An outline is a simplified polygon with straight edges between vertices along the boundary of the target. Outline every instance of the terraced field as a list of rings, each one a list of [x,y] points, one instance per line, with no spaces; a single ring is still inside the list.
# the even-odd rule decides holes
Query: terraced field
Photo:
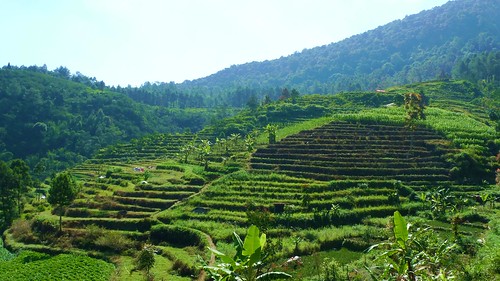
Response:
[[[83,228],[88,225],[93,224],[110,229],[143,232],[149,230],[152,222],[147,219],[159,211],[167,209],[177,202],[194,194],[199,191],[204,183],[204,180],[197,181],[186,179],[185,174],[193,171],[186,171],[187,168],[176,165],[164,165],[165,160],[123,164],[108,165],[87,163],[73,170],[73,174],[78,177],[83,187],[81,195],[66,211],[65,228]]]
[[[438,147],[438,143],[443,143],[443,138],[433,131],[421,128],[412,132],[401,126],[396,126],[354,123],[350,122],[335,122],[314,130],[304,131],[296,135],[290,136],[277,143],[257,150],[251,160],[251,167],[256,170],[270,171],[280,171],[290,175],[321,180],[356,179],[356,180],[391,179],[400,180],[405,182],[418,181],[427,181],[432,182],[447,181],[450,167],[444,160],[443,155],[447,151],[442,147]]]
[[[280,142],[259,148],[252,154],[248,170],[231,174],[211,183],[207,189],[174,209],[162,212],[157,216],[162,222],[200,230],[210,235],[216,241],[230,243],[232,231],[243,233],[248,224],[256,224],[266,228],[271,237],[285,237],[289,255],[299,252],[309,254],[315,251],[328,251],[342,247],[358,251],[370,246],[365,241],[379,241],[385,234],[383,221],[397,210],[409,217],[429,208],[425,201],[430,193],[439,188],[444,188],[458,198],[468,198],[483,191],[484,187],[476,185],[458,185],[450,179],[451,165],[446,160],[447,154],[455,151],[451,142],[433,130],[421,127],[412,132],[401,125],[373,122],[336,121],[326,125],[285,137]],[[362,223],[367,229],[361,231],[349,230],[340,238],[311,238],[308,229],[314,229],[318,232],[335,227],[340,229]],[[298,250],[293,248],[293,234],[303,239]],[[261,221],[250,218],[255,212],[260,214]]]
[[[244,145],[241,137],[210,145],[208,169],[204,167],[204,160],[196,154],[201,151],[197,146],[187,158],[179,157],[183,147],[200,142],[201,137],[189,134],[169,135],[156,135],[102,150],[91,160],[71,170],[82,185],[80,195],[67,210],[63,218],[63,230],[75,237],[84,237],[98,228],[101,232],[128,238],[132,243],[127,246],[133,248],[147,241],[159,245],[170,275],[181,280],[188,280],[199,273],[194,256],[200,255],[208,259],[206,246],[213,242],[223,249],[231,242],[233,230],[242,235],[250,224],[256,225],[281,244],[278,256],[283,258],[295,255],[309,255],[319,252],[328,255],[337,253],[341,248],[357,255],[371,245],[386,239],[389,217],[397,210],[409,217],[430,209],[426,201],[437,188],[445,189],[458,198],[471,198],[484,190],[484,186],[457,184],[450,176],[451,164],[446,160],[461,147],[443,135],[476,135],[458,130],[444,131],[442,135],[421,125],[414,131],[406,129],[400,122],[384,122],[350,119],[346,113],[345,117],[316,128],[310,122],[307,129],[296,130],[276,143],[264,146],[261,140],[256,142],[257,149],[251,154]],[[482,224],[461,228],[464,235],[474,235],[482,231]],[[386,109],[386,117],[402,113],[393,109]],[[45,216],[57,221],[57,214],[45,212]],[[91,250],[110,250],[98,245]],[[467,143],[480,143],[467,136]],[[437,223],[430,218],[426,223]],[[326,118],[317,121],[325,124]],[[267,138],[263,133],[259,140]],[[449,227],[440,225],[436,229]]]
[[[101,149],[96,155],[93,162],[106,163],[114,163],[126,161],[130,161],[147,159],[170,158],[174,158],[179,152],[180,147],[194,140],[198,137],[193,134],[186,134],[156,134],[140,139],[136,139],[124,144],[120,144],[107,148]]]

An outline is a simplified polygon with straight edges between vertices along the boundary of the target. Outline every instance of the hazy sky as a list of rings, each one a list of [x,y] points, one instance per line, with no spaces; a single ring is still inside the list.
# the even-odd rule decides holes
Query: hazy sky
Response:
[[[50,71],[62,65],[69,68],[73,74],[77,71],[104,81],[107,85],[137,86],[146,81],[178,82],[204,77],[235,64],[275,59],[304,49],[336,42],[412,14],[444,4],[448,0],[175,0],[0,0],[0,67],[9,63],[16,66],[46,65]]]

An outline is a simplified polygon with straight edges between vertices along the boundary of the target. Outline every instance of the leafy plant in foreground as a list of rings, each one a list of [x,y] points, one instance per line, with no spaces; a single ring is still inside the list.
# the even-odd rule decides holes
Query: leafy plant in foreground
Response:
[[[205,265],[202,269],[206,270],[213,280],[226,281],[232,280],[239,281],[270,280],[291,278],[291,275],[281,272],[270,272],[262,273],[261,271],[263,263],[262,260],[263,258],[262,251],[266,243],[266,235],[264,234],[259,235],[259,230],[256,226],[252,225],[248,230],[244,241],[242,241],[239,235],[234,232],[233,237],[236,253],[233,258],[215,249],[209,248],[211,252],[215,254],[222,262],[214,266]]]
[[[422,280],[448,280],[454,278],[454,273],[449,268],[452,263],[452,253],[456,245],[447,243],[447,241],[441,241],[432,233],[431,228],[419,229],[415,232],[410,232],[410,225],[398,211],[396,211],[393,218],[394,224],[393,230],[394,238],[393,242],[382,243],[374,245],[367,250],[369,251],[379,247],[386,247],[386,250],[380,254],[378,259],[383,259],[385,263],[380,267],[384,270],[378,276],[372,271],[368,269],[371,275],[374,280],[407,280],[411,281]]]

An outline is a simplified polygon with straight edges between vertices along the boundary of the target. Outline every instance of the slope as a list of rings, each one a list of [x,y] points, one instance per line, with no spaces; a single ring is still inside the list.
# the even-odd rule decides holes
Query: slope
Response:
[[[11,66],[0,69],[0,150],[0,159],[7,160],[14,158],[24,158],[42,179],[53,171],[61,170],[90,156],[98,149],[119,142],[127,141],[154,132],[177,132],[187,130],[198,131],[208,122],[213,111],[202,109],[189,109],[163,108],[141,104],[134,101],[122,94],[91,87],[45,73],[17,68]]]
[[[464,0],[449,2],[442,6],[407,17],[336,43],[310,49],[271,61],[254,62],[233,66],[205,78],[189,81],[179,85],[182,90],[193,89],[201,92],[204,88],[236,91],[238,87],[247,87],[269,93],[276,87],[288,86],[297,88],[301,93],[329,93],[342,91],[367,90],[434,79],[439,76],[451,77],[453,68],[464,58],[468,58],[472,54],[486,52],[498,52],[500,44],[498,18],[499,18],[500,4],[497,0]],[[491,73],[486,76],[498,75],[498,67]],[[453,75],[461,76],[457,68]]]
[[[187,280],[198,274],[196,254],[208,260],[207,245],[213,240],[219,249],[229,249],[233,231],[243,235],[249,224],[256,224],[269,235],[270,261],[283,270],[294,270],[285,266],[286,259],[294,254],[312,260],[319,255],[339,258],[347,252],[349,262],[360,258],[367,247],[388,238],[389,215],[398,210],[419,226],[428,226],[444,237],[450,237],[450,218],[455,217],[462,222],[456,230],[463,238],[463,247],[470,247],[485,231],[487,220],[497,214],[494,198],[499,195],[498,188],[485,182],[493,181],[493,153],[475,154],[476,159],[490,161],[484,167],[482,162],[470,162],[462,155],[471,151],[486,153],[493,144],[498,152],[498,131],[484,121],[484,112],[477,118],[438,107],[427,107],[427,119],[419,122],[417,130],[411,132],[403,126],[405,113],[402,106],[385,106],[402,92],[392,93],[360,93],[326,96],[302,96],[294,104],[285,100],[246,111],[226,121],[223,132],[237,128],[246,133],[245,138],[236,131],[223,137],[216,128],[210,127],[197,137],[191,134],[158,134],[144,137],[129,144],[102,149],[94,158],[71,170],[82,185],[82,192],[63,217],[64,235],[54,235],[58,219],[57,213],[42,200],[33,200],[25,213],[25,228],[20,227],[22,220],[5,233],[9,247],[53,251],[74,251],[78,249],[111,258],[117,266],[117,280],[138,280],[143,277],[135,273],[129,275],[133,255],[146,243],[152,243],[159,249],[156,256],[162,267],[155,271],[156,278]],[[268,134],[259,129],[266,120],[278,125],[276,144],[268,145]],[[410,87],[452,88],[464,82],[441,82]],[[320,116],[301,110],[317,104],[322,104]],[[446,92],[433,91],[433,98],[446,96]],[[242,127],[230,126],[240,120],[248,120]],[[458,86],[466,96],[471,88]],[[348,266],[353,273],[364,266]],[[489,171],[485,174],[475,173],[476,168]],[[312,269],[306,276],[316,275]],[[474,255],[463,250],[464,255]]]

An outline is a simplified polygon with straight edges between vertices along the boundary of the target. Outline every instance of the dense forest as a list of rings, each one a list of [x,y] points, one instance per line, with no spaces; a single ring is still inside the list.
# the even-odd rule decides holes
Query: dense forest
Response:
[[[480,76],[474,78],[484,79],[491,76],[500,77],[499,55],[500,43],[500,27],[498,23],[500,4],[497,0],[465,0],[463,1],[451,1],[442,6],[409,16],[339,42],[298,52],[289,56],[274,60],[236,65],[204,78],[186,82],[179,85],[180,90],[193,91],[217,90],[231,95],[246,87],[257,90],[261,95],[274,93],[269,89],[286,86],[296,88],[303,93],[331,93],[347,91],[383,89],[389,86],[405,84],[440,78],[451,78],[460,79],[470,77],[472,72]]]
[[[54,171],[64,169],[89,157],[100,148],[113,144],[130,140],[154,132],[169,133],[200,130],[204,125],[228,115],[231,109],[211,109],[176,107],[172,108],[153,106],[136,102],[125,95],[111,91],[100,82],[80,74],[70,76],[68,70],[63,67],[48,72],[46,67],[38,67],[18,68],[10,65],[0,69],[0,105],[2,114],[0,116],[0,159],[7,160],[14,158],[21,158],[26,160],[30,167],[39,173],[42,179]]]

